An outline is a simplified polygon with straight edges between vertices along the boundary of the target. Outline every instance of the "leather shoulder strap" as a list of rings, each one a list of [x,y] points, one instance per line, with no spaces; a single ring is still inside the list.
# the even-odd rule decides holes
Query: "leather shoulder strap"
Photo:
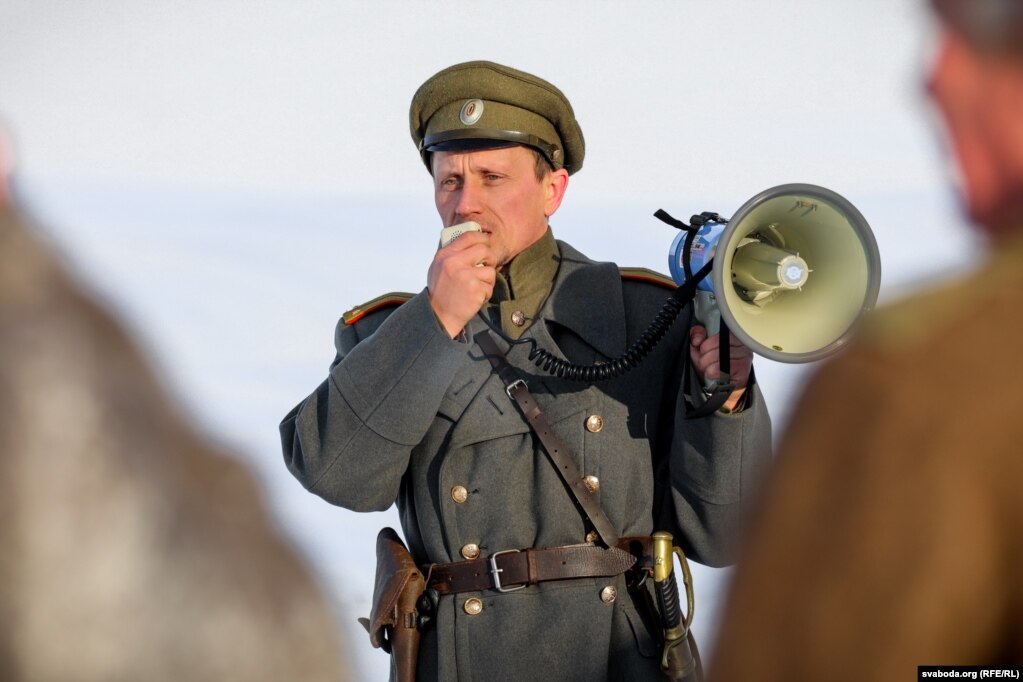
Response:
[[[474,340],[484,352],[501,379],[509,396],[518,406],[522,415],[539,440],[544,450],[605,545],[609,547],[615,547],[619,540],[618,533],[604,512],[595,495],[588,490],[569,450],[554,432],[541,409],[528,390],[525,381],[521,379],[502,353],[488,330],[483,330],[474,336]]]

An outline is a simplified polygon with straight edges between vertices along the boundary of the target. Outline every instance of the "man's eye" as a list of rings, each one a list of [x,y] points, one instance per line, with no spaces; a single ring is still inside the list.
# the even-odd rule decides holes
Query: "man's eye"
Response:
[[[490,182],[496,181],[501,179],[501,176],[497,174],[487,174],[485,177],[487,181],[492,181]]]

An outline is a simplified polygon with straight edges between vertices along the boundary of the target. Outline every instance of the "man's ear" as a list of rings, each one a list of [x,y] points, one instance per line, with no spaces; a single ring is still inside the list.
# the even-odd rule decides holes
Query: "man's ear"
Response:
[[[545,206],[545,214],[548,218],[555,213],[559,207],[564,197],[568,185],[569,177],[568,172],[563,168],[551,171],[544,180],[546,193]]]

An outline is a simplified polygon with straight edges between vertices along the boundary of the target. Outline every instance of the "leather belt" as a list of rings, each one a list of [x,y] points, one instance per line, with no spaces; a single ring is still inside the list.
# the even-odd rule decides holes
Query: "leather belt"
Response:
[[[471,591],[494,590],[507,593],[540,582],[586,577],[601,577],[618,575],[634,567],[648,569],[652,567],[652,539],[648,536],[622,537],[615,547],[605,548],[589,543],[541,549],[507,550],[496,552],[488,558],[432,565],[428,569],[427,587],[443,595]]]

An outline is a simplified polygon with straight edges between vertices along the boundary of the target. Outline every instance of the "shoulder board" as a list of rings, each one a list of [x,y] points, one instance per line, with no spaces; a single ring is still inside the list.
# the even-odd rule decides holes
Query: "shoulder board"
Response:
[[[389,306],[398,306],[406,302],[412,298],[414,294],[403,292],[391,292],[386,294],[379,296],[361,305],[354,307],[343,313],[342,318],[344,323],[349,325],[353,324],[366,315],[370,313]]]
[[[671,277],[662,274],[646,268],[636,267],[619,267],[620,273],[623,280],[643,281],[659,285],[666,288],[674,290],[677,286]]]

